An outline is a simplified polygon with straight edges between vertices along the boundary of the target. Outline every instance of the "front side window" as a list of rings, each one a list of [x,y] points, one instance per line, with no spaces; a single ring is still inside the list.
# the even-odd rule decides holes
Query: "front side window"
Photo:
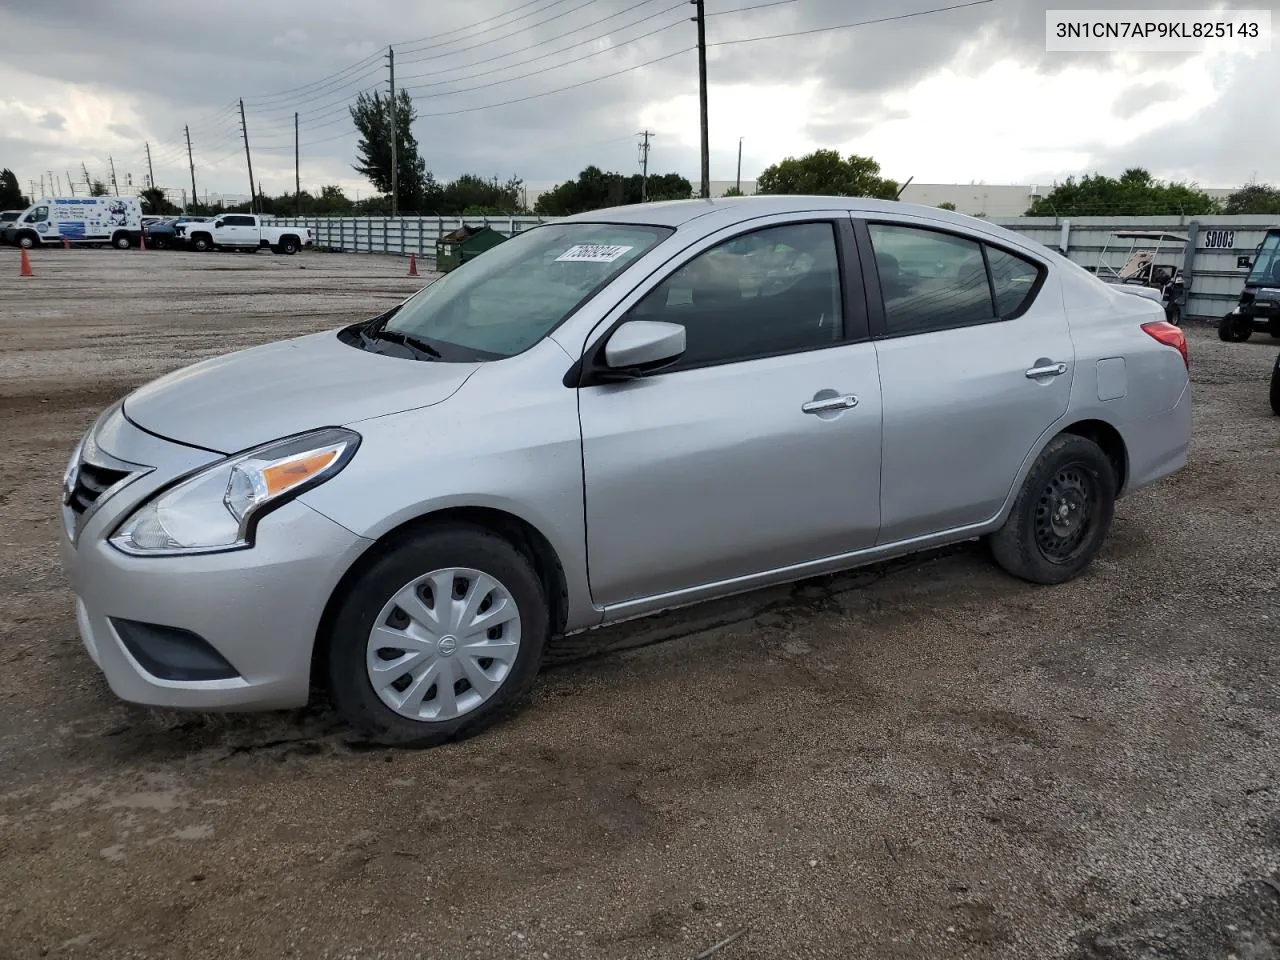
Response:
[[[47,206],[39,206],[26,218],[30,222],[43,222],[48,219],[49,209]]]
[[[225,218],[224,225],[233,226],[251,226],[255,223],[251,217],[239,215],[233,215]]]
[[[730,239],[694,257],[660,284],[633,308],[627,319],[668,321],[686,327],[686,351],[679,362],[664,371],[716,364],[831,345],[844,339],[844,325],[835,227],[827,221],[770,227]]]
[[[574,223],[543,225],[509,238],[436,281],[398,308],[385,325],[385,331],[421,340],[447,360],[490,360],[513,356],[536,344],[616,276],[673,232],[669,227],[645,225]]]
[[[1259,249],[1253,265],[1245,283],[1252,285],[1280,285],[1280,233],[1268,233]]]
[[[868,225],[885,308],[887,333],[891,336],[909,335],[993,321],[996,316],[981,245],[974,241],[948,234],[911,227],[874,223]]]

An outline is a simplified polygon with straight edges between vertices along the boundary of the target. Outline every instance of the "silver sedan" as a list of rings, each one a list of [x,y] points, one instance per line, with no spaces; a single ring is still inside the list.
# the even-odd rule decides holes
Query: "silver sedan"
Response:
[[[530,691],[549,637],[724,595],[835,571],[957,541],[986,537],[997,564],[1032,583],[1059,584],[1085,572],[1107,534],[1115,500],[1184,466],[1192,424],[1185,338],[1154,303],[1108,286],[1047,248],[991,224],[935,209],[855,198],[780,197],[659,203],[605,210],[545,224],[502,243],[382,315],[335,331],[279,342],[199,363],[146,385],[104,412],[75,449],[64,478],[62,551],[84,644],[117,695],[141,705],[208,710],[301,706],[318,678],[349,722],[378,742],[427,745],[468,734],[510,711]]]

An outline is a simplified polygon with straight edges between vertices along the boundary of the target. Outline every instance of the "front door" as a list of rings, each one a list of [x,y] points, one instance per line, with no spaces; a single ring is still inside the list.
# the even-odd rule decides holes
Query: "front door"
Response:
[[[876,335],[884,406],[882,545],[983,523],[1000,512],[1022,464],[1042,436],[1067,410],[1076,358],[1060,293],[1044,266],[1029,255],[905,221],[858,223],[860,243],[874,258],[874,267],[865,256],[872,329]]]
[[[849,222],[786,222],[705,242],[621,318],[678,322],[686,327],[687,351],[675,366],[634,381],[587,386],[580,390],[589,573],[593,602],[604,606],[672,594],[873,546],[879,529],[881,403],[875,349],[866,332],[865,310]],[[857,296],[841,286],[842,269]]]

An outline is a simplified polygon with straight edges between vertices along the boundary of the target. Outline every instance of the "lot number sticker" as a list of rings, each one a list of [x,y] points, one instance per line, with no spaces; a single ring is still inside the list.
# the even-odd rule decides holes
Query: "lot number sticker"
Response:
[[[556,262],[583,262],[610,263],[615,261],[633,248],[633,246],[593,244],[580,244],[572,247],[556,258]]]

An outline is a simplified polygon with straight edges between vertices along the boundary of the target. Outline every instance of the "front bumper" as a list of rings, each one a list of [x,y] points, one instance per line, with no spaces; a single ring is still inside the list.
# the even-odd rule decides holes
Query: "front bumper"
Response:
[[[152,492],[205,456],[141,433],[118,414],[97,431],[106,452],[117,458],[157,466],[153,471],[106,494],[82,524],[74,540],[66,532],[60,537],[62,562],[76,596],[76,620],[81,639],[113,691],[124,700],[159,707],[217,710],[273,709],[300,706],[308,699],[313,645],[325,605],[343,574],[370,543],[295,500],[262,518],[254,548],[186,557],[133,557],[114,549],[106,539],[119,523]],[[217,679],[169,680],[148,671],[121,638],[121,621],[156,625],[194,633],[235,669],[232,676]]]

